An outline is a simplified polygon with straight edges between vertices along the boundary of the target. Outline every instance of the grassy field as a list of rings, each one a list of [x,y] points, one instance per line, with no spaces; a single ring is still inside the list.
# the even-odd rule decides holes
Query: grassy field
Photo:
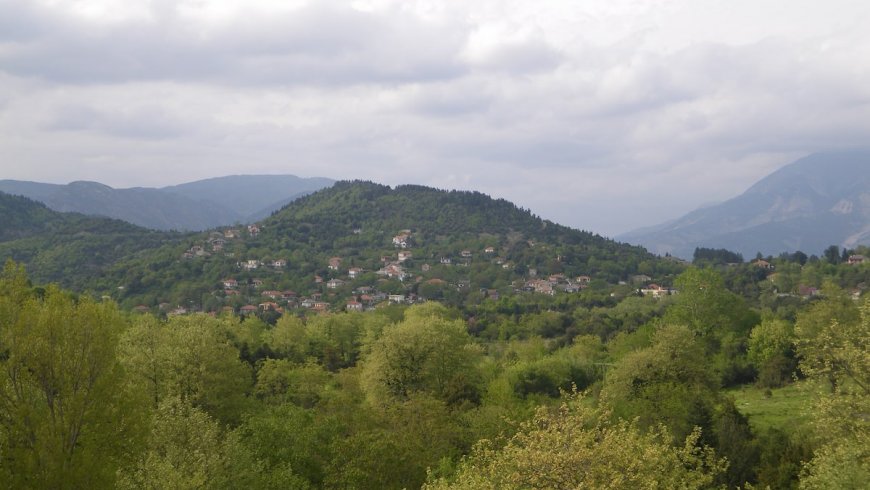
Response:
[[[748,418],[751,425],[756,431],[772,428],[788,431],[796,429],[811,421],[810,411],[814,400],[814,385],[808,382],[798,382],[782,388],[770,390],[770,396],[765,395],[766,390],[752,385],[748,385],[726,392],[735,399],[737,409]]]

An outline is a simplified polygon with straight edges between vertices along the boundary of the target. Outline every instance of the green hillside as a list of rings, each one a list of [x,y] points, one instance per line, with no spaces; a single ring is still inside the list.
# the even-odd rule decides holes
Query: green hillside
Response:
[[[446,191],[418,186],[391,187],[367,182],[341,182],[332,187],[301,198],[252,227],[227,228],[186,236],[177,244],[171,244],[118,264],[109,276],[114,285],[122,287],[120,300],[128,307],[168,305],[212,311],[230,307],[237,311],[241,306],[274,303],[283,308],[309,309],[313,300],[319,309],[342,310],[350,302],[361,302],[364,309],[390,299],[409,302],[432,298],[457,306],[477,304],[485,298],[496,299],[522,292],[535,292],[556,296],[594,290],[601,294],[641,273],[666,283],[683,267],[675,262],[654,257],[641,248],[618,243],[587,232],[575,230],[546,221],[510,203],[475,192]],[[236,281],[238,285],[225,286],[226,280]],[[276,298],[275,292],[294,292]],[[401,236],[406,236],[404,243],[394,243]]]
[[[25,265],[32,279],[40,283],[55,282],[77,290],[88,289],[106,291],[111,287],[102,280],[106,271],[122,258],[128,258],[141,251],[176,242],[181,235],[147,230],[119,220],[86,216],[76,213],[61,213],[50,210],[44,205],[27,198],[0,193],[0,258],[14,260]]]

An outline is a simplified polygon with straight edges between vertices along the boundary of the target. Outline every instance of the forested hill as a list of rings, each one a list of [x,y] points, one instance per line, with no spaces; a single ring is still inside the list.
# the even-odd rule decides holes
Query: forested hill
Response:
[[[305,229],[312,232],[314,237],[327,238],[341,238],[357,230],[370,237],[380,234],[391,235],[400,230],[407,229],[422,237],[452,240],[462,235],[522,233],[526,238],[550,242],[607,246],[614,242],[587,232],[579,231],[543,220],[503,199],[494,199],[482,193],[467,191],[446,191],[423,186],[411,185],[392,187],[369,182],[338,182],[331,188],[306,196],[278,211],[263,223],[265,229],[288,230],[288,226],[306,223]],[[640,252],[641,248],[634,248],[633,252]]]
[[[368,182],[339,182],[334,186],[296,200],[260,223],[187,236],[183,244],[165,247],[118,265],[111,277],[124,289],[124,304],[152,307],[161,303],[194,305],[209,311],[228,307],[237,308],[275,300],[262,293],[291,290],[301,298],[311,295],[337,309],[369,292],[402,295],[407,298],[434,299],[458,305],[471,300],[483,290],[490,296],[512,295],[520,289],[536,287],[547,294],[565,290],[577,292],[591,284],[602,290],[640,273],[665,282],[681,269],[675,262],[655,257],[639,247],[619,243],[588,232],[575,230],[544,220],[506,201],[475,192],[439,190],[420,186],[391,187]],[[529,284],[538,278],[548,279],[554,290],[543,284]],[[238,282],[239,286],[226,288],[224,281]]]
[[[39,283],[56,282],[75,289],[102,289],[106,285],[101,283],[102,274],[120,259],[127,258],[140,251],[172,243],[179,238],[179,234],[152,231],[115,219],[86,216],[78,213],[63,213],[50,210],[43,204],[21,196],[14,196],[0,192],[0,260],[12,259],[25,265],[31,278]]]

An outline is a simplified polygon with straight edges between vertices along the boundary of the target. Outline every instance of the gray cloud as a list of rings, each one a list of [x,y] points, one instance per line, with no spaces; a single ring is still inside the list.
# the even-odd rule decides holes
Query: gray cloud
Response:
[[[630,0],[536,4],[535,8],[497,0],[468,3],[367,0],[361,9],[342,1],[310,1],[290,11],[247,8],[213,21],[190,14],[189,9],[210,6],[193,2],[116,3],[143,6],[145,13],[95,19],[42,3],[0,0],[0,154],[5,178],[59,181],[89,179],[120,186],[162,185],[229,173],[280,172],[475,189],[508,199],[565,224],[610,234],[676,217],[700,204],[733,196],[770,171],[808,152],[865,144],[870,129],[870,39],[860,19],[870,20],[870,7],[855,3],[839,14],[816,15],[818,26],[752,22],[752,6],[715,0],[669,1],[667,9],[641,8]],[[801,0],[793,3],[803,18],[823,8]],[[716,27],[731,21],[740,29],[729,30]]]

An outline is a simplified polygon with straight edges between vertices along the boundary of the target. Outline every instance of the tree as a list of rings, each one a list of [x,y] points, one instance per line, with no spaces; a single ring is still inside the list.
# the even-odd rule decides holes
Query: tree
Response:
[[[374,342],[363,366],[362,383],[371,401],[381,403],[390,398],[403,399],[416,392],[427,392],[445,401],[455,401],[475,395],[475,361],[479,355],[462,321],[449,319],[447,308],[432,302],[423,305],[413,306],[406,311],[405,320],[398,324],[385,327],[380,337]]]
[[[275,489],[303,489],[308,487],[307,482],[293,473],[289,465],[277,468],[268,468],[244,445],[236,432],[226,432],[205,412],[177,398],[170,397],[163,400],[155,413],[146,449],[135,465],[120,470],[117,487],[121,489],[146,489],[189,490],[252,488]]]
[[[467,459],[463,460],[455,477],[432,479],[423,487],[429,490],[446,489],[600,488],[609,489],[709,488],[717,475],[724,470],[726,463],[716,458],[712,449],[698,446],[700,432],[696,429],[690,432],[681,445],[674,446],[672,438],[661,427],[645,432],[632,422],[626,421],[611,422],[610,414],[590,408],[579,395],[569,395],[558,410],[539,408],[533,419],[520,425],[519,431],[500,448],[498,444],[487,440],[480,441]]]
[[[722,278],[714,269],[690,267],[677,277],[674,284],[678,291],[673,303],[668,309],[664,318],[665,323],[686,325],[701,335],[712,333],[720,334],[725,331],[748,330],[755,322],[746,325],[752,318],[749,310],[738,297],[726,289]]]
[[[807,354],[800,362],[801,370],[810,377],[827,381],[830,388],[821,392],[814,408],[814,422],[816,433],[822,444],[816,451],[814,457],[805,467],[800,487],[810,489],[834,488],[853,489],[866,488],[866,484],[870,479],[870,420],[867,416],[870,411],[870,298],[860,308],[860,318],[853,323],[842,323],[835,319],[816,332],[811,338],[804,337],[799,344],[799,351]]]
[[[204,314],[172,317],[165,323],[146,316],[140,317],[124,335],[122,340],[121,359],[131,378],[133,385],[144,386],[152,401],[152,408],[156,408],[163,399],[176,397],[208,412],[223,423],[238,423],[246,402],[246,395],[251,389],[253,381],[250,367],[241,360],[239,351],[229,342],[226,325],[220,320]]]
[[[689,435],[696,426],[709,429],[718,391],[718,382],[705,361],[706,357],[704,347],[687,327],[679,326],[664,326],[654,334],[652,346],[625,355],[607,373],[600,397],[601,401],[613,410],[614,415],[627,420],[637,418],[641,427],[653,427],[660,423],[667,426],[676,439],[680,440]]]
[[[124,390],[124,374],[116,358],[117,339],[124,326],[124,320],[112,302],[98,303],[86,297],[76,299],[54,286],[46,287],[43,298],[30,294],[23,270],[9,263],[0,278],[0,384],[0,485],[9,488],[70,488],[109,487],[114,483],[115,470],[129,458],[139,439],[140,417],[134,393]]]
[[[797,364],[794,358],[793,346],[794,336],[793,327],[787,320],[769,318],[764,320],[752,330],[749,339],[747,356],[759,371],[758,381],[764,387],[777,387],[781,386],[790,379],[791,375]]]

